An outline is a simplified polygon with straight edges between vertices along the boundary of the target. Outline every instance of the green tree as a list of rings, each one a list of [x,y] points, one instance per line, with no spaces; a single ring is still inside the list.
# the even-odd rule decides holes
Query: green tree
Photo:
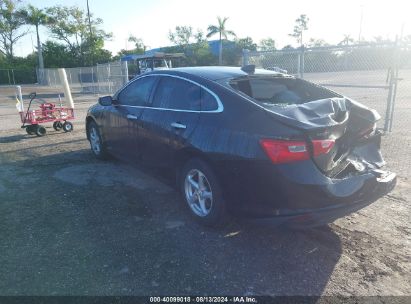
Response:
[[[134,48],[129,50],[130,49],[121,49],[113,59],[116,60],[122,58],[123,56],[135,54],[144,54],[147,47],[144,43],[143,40],[132,35],[130,35],[128,39],[128,42],[132,42],[134,44]]]
[[[305,14],[301,14],[300,17],[295,20],[295,24],[294,26],[293,33],[289,34],[289,36],[294,37],[299,45],[302,47],[303,47],[303,32],[306,30],[308,30],[308,25],[309,19]]]
[[[191,48],[188,54],[190,55],[189,60],[190,65],[202,66],[211,65],[216,65],[215,58],[211,52],[209,46],[208,41],[205,39],[204,34],[202,31],[198,30],[196,34],[195,33],[195,38],[196,42],[195,43],[191,45]],[[190,63],[190,59],[192,59],[191,61]]]
[[[44,63],[42,51],[42,46],[39,33],[39,26],[48,24],[48,17],[45,13],[43,9],[39,9],[31,5],[28,5],[27,8],[22,8],[19,12],[26,24],[34,26],[36,31],[37,43],[38,64],[39,72],[39,82],[42,83],[43,79],[43,75]]]
[[[13,61],[14,57],[14,46],[17,41],[25,35],[27,34],[27,31],[21,31],[21,28],[24,24],[24,20],[18,12],[17,4],[21,1],[17,0],[0,0],[0,52],[4,54],[8,60]]]
[[[322,47],[329,46],[329,44],[323,39],[310,38],[308,43],[308,47]]]
[[[128,39],[128,42],[130,42],[134,43],[134,50],[133,48],[134,53],[139,54],[144,54],[146,50],[147,46],[146,46],[141,38],[138,38],[132,35],[130,35]]]
[[[243,49],[247,49],[252,51],[256,51],[257,49],[257,45],[253,40],[251,37],[247,37],[243,38],[240,38],[235,40],[235,42],[236,48],[242,52]]]
[[[165,48],[164,47],[163,51],[170,52],[184,52],[186,56],[185,63],[192,66],[203,65],[207,65],[214,64],[214,57],[210,51],[208,43],[204,36],[204,33],[200,30],[194,31],[191,26],[177,26],[174,31],[169,31],[169,39],[176,46]]]
[[[191,26],[176,26],[174,31],[169,31],[168,37],[171,42],[177,46],[184,50],[187,50],[190,46],[194,42],[198,41],[198,38],[203,36],[203,33],[199,30],[198,29],[196,33]]]
[[[392,41],[388,38],[384,38],[383,36],[379,35],[380,36],[375,36],[372,42],[373,43],[381,44],[386,43],[390,43],[394,42]]]
[[[355,41],[354,40],[349,34],[344,34],[344,37],[342,41],[338,43],[338,45],[342,45],[346,46],[351,44]]]
[[[66,45],[59,43],[55,41],[46,41],[43,45],[43,54],[47,68],[69,67],[73,67],[78,66],[78,59],[75,53],[71,52],[70,48]]]
[[[285,45],[282,49],[283,50],[294,50],[295,49],[292,45],[288,44],[289,45]]]
[[[232,36],[234,37],[236,36],[234,32],[230,30],[226,29],[226,23],[228,19],[228,17],[220,18],[222,17],[217,17],[218,23],[217,25],[209,25],[208,27],[208,31],[207,38],[208,38],[217,34],[219,35],[219,65],[222,65],[222,59],[223,45],[222,40],[223,38],[227,40],[228,36]]]
[[[93,18],[92,13],[90,16],[91,31],[90,31],[88,18],[86,13],[81,8],[75,7],[55,6],[47,9],[50,21],[47,25],[51,33],[54,38],[61,41],[67,45],[74,54],[79,57],[82,65],[89,65],[93,64],[92,56],[97,53],[104,47],[104,40],[110,39],[112,35],[111,33],[107,33],[100,28],[103,21],[101,18]]]
[[[240,38],[235,40],[234,43],[227,41],[225,43],[225,50],[223,58],[223,62],[225,65],[234,66],[238,66],[240,63],[243,49],[247,49],[252,51],[256,51],[257,47],[257,45],[253,40],[251,37],[246,37],[244,38]]]
[[[271,38],[265,38],[267,39],[262,39],[260,42],[259,49],[262,51],[275,51],[276,49],[275,45],[275,41]]]

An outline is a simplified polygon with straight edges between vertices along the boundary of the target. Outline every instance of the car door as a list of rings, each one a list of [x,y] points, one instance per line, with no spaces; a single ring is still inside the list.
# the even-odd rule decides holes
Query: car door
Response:
[[[112,109],[110,117],[111,137],[111,141],[110,146],[112,153],[118,157],[131,161],[136,160],[140,157],[140,151],[138,145],[138,139],[140,124],[141,123],[140,119],[145,106],[147,105],[156,79],[155,77],[144,76],[133,81],[122,90],[115,96],[115,104]]]
[[[146,108],[142,115],[141,119],[143,126],[140,136],[141,141],[140,145],[144,162],[152,165],[165,166],[172,166],[173,162],[174,152],[180,149],[186,145],[188,139],[194,130],[199,120],[201,108],[201,87],[197,84],[189,80],[180,77],[169,75],[162,75],[159,80],[154,91],[150,106]]]

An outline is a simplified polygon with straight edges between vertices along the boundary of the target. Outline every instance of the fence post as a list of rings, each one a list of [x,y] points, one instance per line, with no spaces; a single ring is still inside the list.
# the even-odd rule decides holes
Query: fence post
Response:
[[[128,62],[126,61],[124,61],[124,82],[123,84],[127,83],[129,80],[128,66]]]
[[[398,42],[398,37],[396,40],[394,52],[393,77],[393,85],[392,98],[390,116],[391,114],[389,128],[389,132],[393,131],[392,130],[393,119],[395,108],[396,97],[397,93],[397,89],[399,78],[399,74],[400,54],[400,45]]]
[[[384,130],[386,132],[391,132],[392,128],[394,107],[396,95],[396,90],[398,78],[398,57],[399,59],[398,52],[398,42],[396,38],[395,44],[393,50],[392,65],[389,69],[388,73],[389,83],[389,89],[387,98],[387,102],[385,115]]]
[[[243,58],[242,62],[242,66],[245,66],[249,64],[249,52],[251,52],[247,49],[243,49],[242,52]]]
[[[92,91],[94,95],[95,93],[95,86],[94,75],[93,66],[91,66],[91,73],[92,87]]]
[[[37,82],[38,84],[42,85],[46,84],[44,82],[44,67],[43,69],[41,68],[37,68],[36,70]]]
[[[99,68],[98,68],[99,66],[97,62],[96,67],[96,74],[98,86],[98,93],[97,91],[98,95],[101,91],[100,86],[100,79],[101,77],[99,73]]]
[[[12,76],[14,86],[16,84],[15,81],[14,69],[10,70],[12,71]]]
[[[57,87],[57,82],[56,71],[53,72],[54,80],[54,87]]]
[[[304,49],[304,45],[301,45],[301,49],[300,47],[301,52],[298,53],[298,73],[300,76],[300,78],[304,78],[304,74],[305,62],[304,63],[305,58]]]
[[[304,44],[301,48],[301,73],[300,77],[303,78],[304,78],[305,61],[305,59]]]
[[[389,132],[389,129],[391,116],[390,111],[391,113],[391,108],[393,88],[393,77],[394,79],[392,68],[389,68],[388,74],[389,82],[389,89],[387,99],[386,110],[385,115],[384,130],[385,132]]]
[[[111,86],[111,74],[110,63],[108,63],[107,66],[107,77],[109,86],[109,90],[110,94],[112,93]]]

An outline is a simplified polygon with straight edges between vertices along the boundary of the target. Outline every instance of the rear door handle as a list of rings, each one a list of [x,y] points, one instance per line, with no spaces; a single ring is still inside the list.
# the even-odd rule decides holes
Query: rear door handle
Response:
[[[180,124],[182,123],[174,122],[170,124],[172,125],[171,126],[176,129],[186,129],[186,125]]]
[[[138,119],[137,116],[131,114],[127,114],[127,119],[133,120],[137,120]]]

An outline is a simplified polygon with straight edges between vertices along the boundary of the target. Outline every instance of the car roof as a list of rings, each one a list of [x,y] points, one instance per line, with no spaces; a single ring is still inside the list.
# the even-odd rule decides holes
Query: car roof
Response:
[[[239,67],[212,66],[208,66],[204,67],[191,67],[173,68],[169,70],[162,70],[161,73],[174,74],[173,72],[177,72],[189,74],[208,79],[214,81],[222,79],[232,78],[236,78],[249,75],[249,74],[245,72]],[[252,75],[261,75],[259,74],[280,76],[285,75],[281,73],[263,69],[255,69],[255,73]]]

